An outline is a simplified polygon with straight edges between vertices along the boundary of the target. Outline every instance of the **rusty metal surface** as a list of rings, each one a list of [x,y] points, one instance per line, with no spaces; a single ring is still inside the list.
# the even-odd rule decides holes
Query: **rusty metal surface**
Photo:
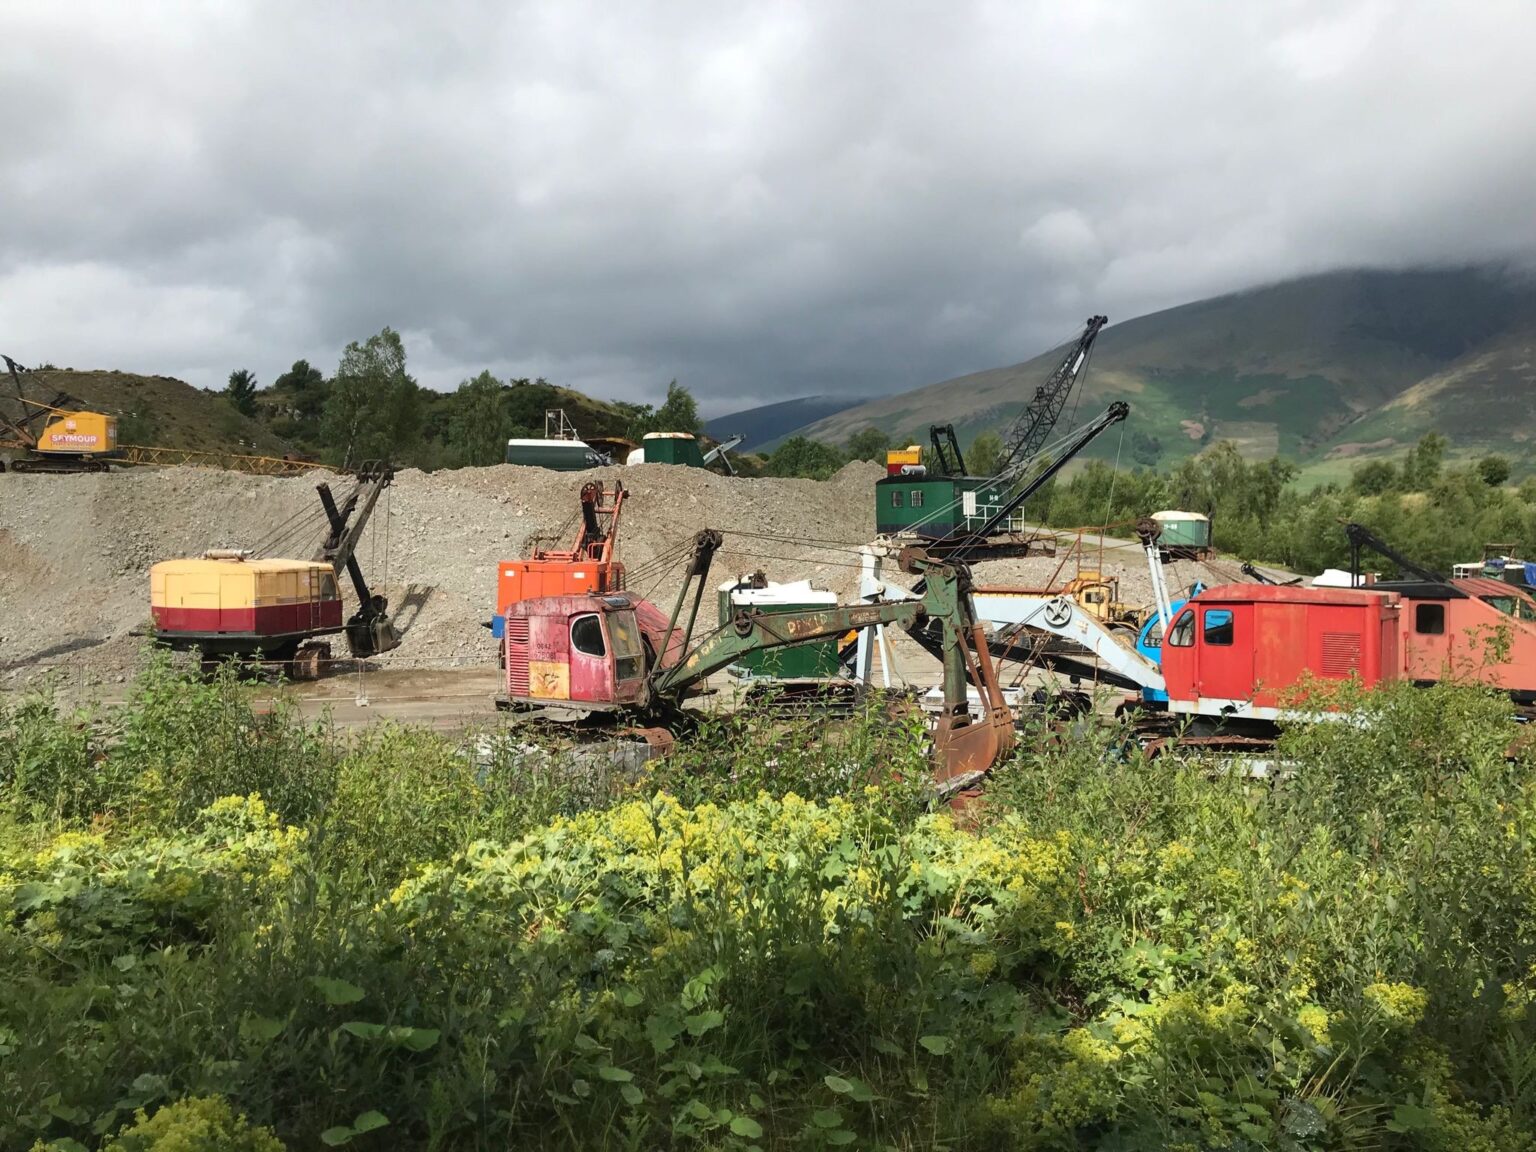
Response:
[[[660,758],[669,754],[676,748],[676,737],[668,729],[657,727],[633,727],[622,730],[621,735],[632,737],[644,742],[648,746],[652,758]]]
[[[1150,759],[1165,754],[1179,752],[1212,752],[1223,753],[1262,752],[1274,751],[1275,741],[1271,738],[1230,735],[1190,736],[1167,735],[1150,740],[1142,745],[1144,754]]]

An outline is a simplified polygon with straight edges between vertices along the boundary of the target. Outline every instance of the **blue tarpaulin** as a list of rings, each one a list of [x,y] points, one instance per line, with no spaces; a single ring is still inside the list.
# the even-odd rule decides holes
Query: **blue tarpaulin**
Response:
[[[1536,562],[1526,561],[1523,566],[1524,568],[1524,580],[1527,586],[1536,587]]]

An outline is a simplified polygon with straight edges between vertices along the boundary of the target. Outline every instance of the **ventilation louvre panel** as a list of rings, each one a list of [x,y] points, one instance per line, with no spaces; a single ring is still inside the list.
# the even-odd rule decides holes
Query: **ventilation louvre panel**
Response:
[[[1343,679],[1360,670],[1361,638],[1355,633],[1324,632],[1322,636],[1321,672],[1323,676]]]
[[[525,697],[529,695],[529,619],[508,616],[505,624],[508,695]]]

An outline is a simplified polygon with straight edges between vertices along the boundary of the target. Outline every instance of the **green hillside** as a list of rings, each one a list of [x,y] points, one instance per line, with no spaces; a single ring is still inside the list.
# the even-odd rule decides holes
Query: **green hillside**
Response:
[[[257,454],[283,454],[291,446],[259,421],[237,412],[220,394],[204,392],[176,378],[101,370],[41,369],[23,374],[22,380],[28,399],[46,404],[63,392],[82,408],[118,416],[120,442],[125,444],[214,451],[242,450]],[[12,385],[7,375],[0,382],[9,403]]]
[[[1425,431],[1439,429],[1451,438],[1453,455],[1468,456],[1494,449],[1509,454],[1522,471],[1536,470],[1536,404],[1528,400],[1536,363],[1536,285],[1494,270],[1469,268],[1407,272],[1357,271],[1315,276],[1173,308],[1107,327],[1099,338],[1079,399],[1079,413],[1094,412],[1113,399],[1129,400],[1133,410],[1123,445],[1105,436],[1097,453],[1127,452],[1135,437],[1139,463],[1169,463],[1219,440],[1232,440],[1251,458],[1283,453],[1319,471],[1344,467],[1365,457],[1399,455]],[[984,371],[860,405],[809,425],[804,434],[839,443],[861,427],[877,426],[899,438],[924,438],[928,424],[954,422],[967,439],[988,428],[1005,430],[1062,353],[1058,349],[1017,365]]]

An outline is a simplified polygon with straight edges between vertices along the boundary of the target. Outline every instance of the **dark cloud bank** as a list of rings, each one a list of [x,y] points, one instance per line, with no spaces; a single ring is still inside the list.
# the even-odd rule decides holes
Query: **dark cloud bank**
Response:
[[[1099,309],[1116,319],[1284,276],[1342,266],[1525,259],[1536,246],[1535,4],[1285,3],[619,4],[67,4],[11,2],[1,8],[0,347],[20,359],[165,372],[211,387],[242,364],[266,381],[298,355],[332,367],[343,344],[391,324],[404,332],[418,377],[443,388],[480,369],[546,377],[612,396],[649,399],[677,376],[715,410],[813,392],[878,393],[1029,357]]]

